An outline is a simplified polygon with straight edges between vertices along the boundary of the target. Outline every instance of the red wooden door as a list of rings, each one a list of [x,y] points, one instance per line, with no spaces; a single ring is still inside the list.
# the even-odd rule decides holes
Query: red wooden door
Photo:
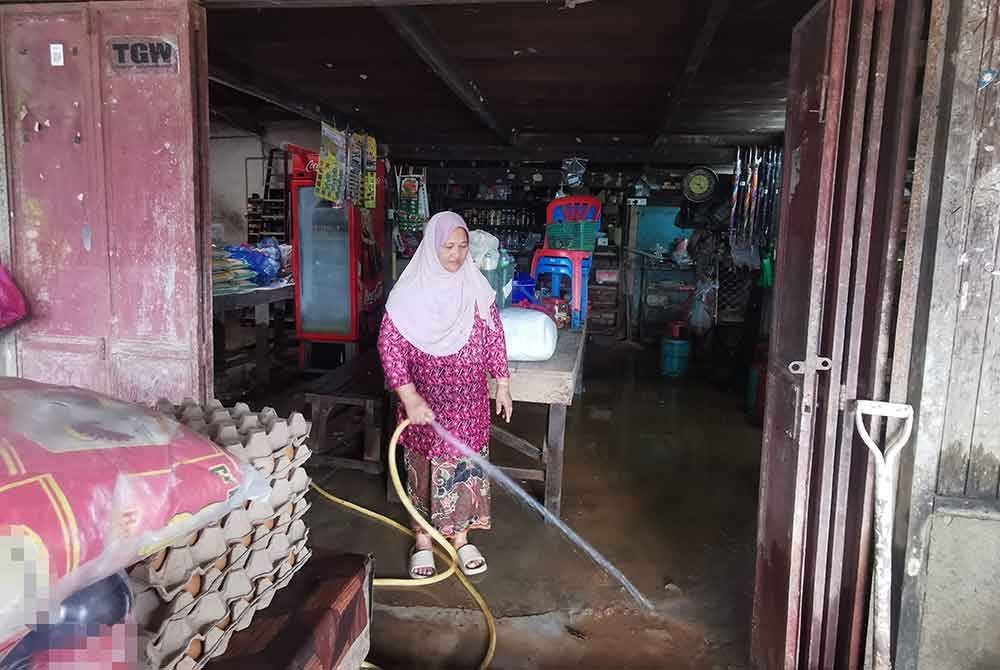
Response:
[[[833,363],[820,350],[828,275],[837,276],[828,260],[850,3],[827,0],[816,6],[796,27],[793,34],[785,144],[785,171],[776,275],[774,327],[769,359],[763,451],[751,652],[755,667],[769,670],[798,667],[804,618],[803,597],[806,566],[806,545],[811,513],[810,486],[814,465],[815,433],[821,414],[831,410],[820,394],[820,375],[829,376]]]
[[[192,14],[186,4],[142,2],[141,10],[133,3],[96,3],[92,4],[97,48],[101,50],[99,71],[107,189],[107,204],[111,262],[110,287],[113,317],[109,329],[109,357],[112,395],[127,399],[202,397],[206,381],[202,374],[200,344],[211,330],[205,328],[201,279],[205,230],[199,206],[200,153],[198,126],[201,120],[193,59],[202,48],[193,37]]]
[[[208,243],[203,148],[207,122],[203,10],[182,0],[154,0],[149,2],[13,5],[0,8],[3,42],[3,79],[7,142],[10,151],[13,270],[28,299],[31,318],[15,335],[20,375],[42,381],[88,387],[130,400],[151,401],[159,397],[207,397],[211,387],[211,288],[206,267]]]
[[[100,133],[94,116],[95,102],[94,54],[89,30],[87,9],[79,5],[41,5],[17,12],[5,11],[2,18],[4,108],[11,180],[13,274],[24,291],[30,307],[30,319],[17,331],[16,350],[20,374],[31,379],[108,390],[107,334],[111,317],[107,226],[105,222]]]

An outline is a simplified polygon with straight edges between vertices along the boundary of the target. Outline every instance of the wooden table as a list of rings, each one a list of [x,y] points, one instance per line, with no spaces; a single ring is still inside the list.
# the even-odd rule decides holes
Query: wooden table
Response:
[[[523,481],[540,481],[544,483],[544,505],[550,511],[558,517],[561,507],[565,428],[567,409],[581,385],[582,364],[587,331],[561,331],[555,354],[546,362],[510,362],[511,392],[514,401],[548,405],[547,429],[541,448],[497,425],[491,427],[491,436],[499,442],[539,462],[540,467],[531,469],[500,467],[511,478]],[[491,395],[495,397],[495,383],[491,381]]]
[[[213,296],[213,314],[219,318],[226,312],[253,307],[256,336],[255,347],[255,376],[259,382],[266,383],[270,378],[269,331],[271,305],[294,299],[294,285],[287,284],[276,287],[267,287],[235,293],[226,293]],[[218,319],[224,323],[224,319]]]

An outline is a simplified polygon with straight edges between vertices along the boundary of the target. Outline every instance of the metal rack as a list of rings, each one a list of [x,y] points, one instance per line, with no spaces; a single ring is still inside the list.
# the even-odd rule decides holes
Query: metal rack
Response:
[[[279,149],[271,149],[266,157],[248,157],[245,163],[245,191],[247,206],[246,216],[249,244],[255,244],[265,237],[273,237],[282,243],[287,243],[290,237],[290,205],[288,183],[290,156],[289,152]],[[258,161],[262,163],[261,194],[250,192],[250,163]]]

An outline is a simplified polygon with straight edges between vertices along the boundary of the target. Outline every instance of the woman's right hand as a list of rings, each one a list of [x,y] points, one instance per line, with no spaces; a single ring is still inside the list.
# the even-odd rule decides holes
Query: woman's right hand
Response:
[[[413,425],[420,426],[427,425],[434,421],[435,417],[434,413],[426,401],[416,391],[414,385],[408,385],[399,389],[398,392],[405,409],[407,417]]]

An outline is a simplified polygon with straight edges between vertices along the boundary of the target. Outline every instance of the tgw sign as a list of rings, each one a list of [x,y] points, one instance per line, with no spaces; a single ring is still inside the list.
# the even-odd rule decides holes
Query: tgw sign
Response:
[[[116,70],[161,70],[177,71],[178,59],[178,51],[176,45],[176,40],[148,37],[122,37],[108,40],[108,52],[112,68]]]

